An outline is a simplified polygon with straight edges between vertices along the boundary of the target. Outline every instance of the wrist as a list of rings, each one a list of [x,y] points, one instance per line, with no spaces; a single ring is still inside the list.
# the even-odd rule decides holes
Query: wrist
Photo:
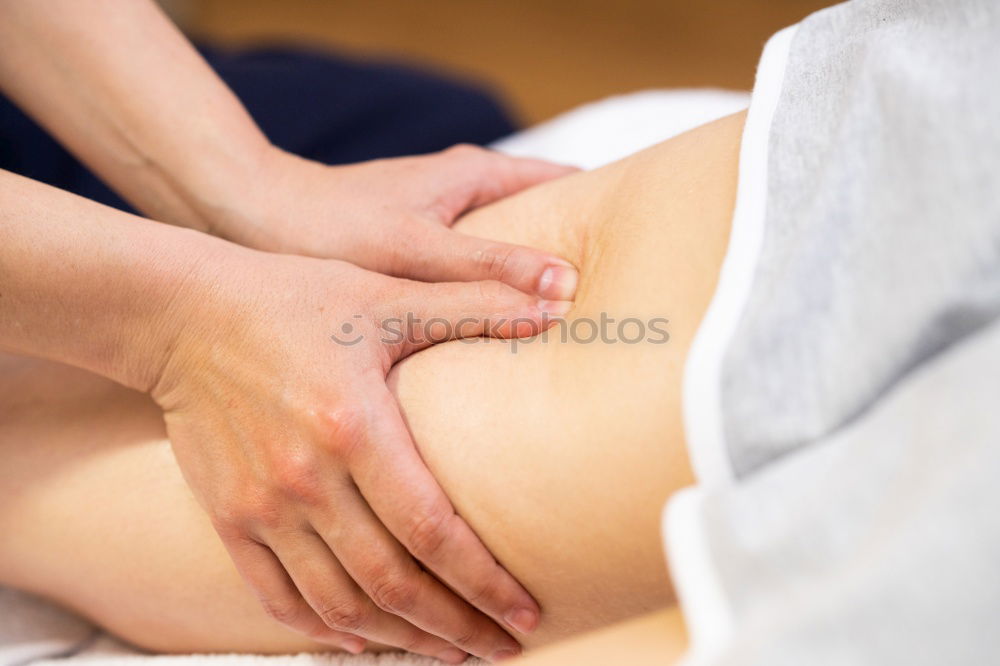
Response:
[[[269,144],[255,152],[252,164],[241,171],[245,180],[230,188],[234,195],[226,198],[205,214],[210,221],[210,233],[242,246],[271,253],[292,254],[322,258],[352,259],[344,226],[336,224],[350,204],[350,193],[342,193],[340,167],[329,166],[288,152]]]
[[[177,205],[172,207],[169,213],[158,218],[162,221],[208,233],[238,243],[245,228],[253,224],[259,213],[257,208],[271,189],[271,181],[275,163],[283,151],[274,146],[254,127],[244,132],[220,137],[216,144],[202,149],[197,160],[185,160],[182,166],[176,170]]]
[[[223,279],[227,270],[238,258],[243,249],[195,231],[165,227],[170,237],[162,239],[156,261],[149,264],[143,278],[142,290],[152,307],[143,308],[122,332],[121,354],[109,375],[127,386],[146,393],[154,393],[167,367],[172,363],[185,342],[196,330],[205,326],[203,314],[206,305],[223,287]]]
[[[247,163],[237,171],[225,186],[216,190],[214,202],[200,208],[209,233],[246,247],[270,252],[296,253],[298,249],[288,242],[289,234],[287,230],[288,221],[298,216],[305,197],[296,195],[305,176],[303,171],[320,165],[287,152],[271,144],[256,147]]]

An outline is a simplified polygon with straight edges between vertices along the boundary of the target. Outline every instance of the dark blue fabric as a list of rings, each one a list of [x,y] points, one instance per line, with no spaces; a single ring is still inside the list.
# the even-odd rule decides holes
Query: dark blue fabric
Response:
[[[322,53],[274,48],[237,52],[201,48],[209,63],[236,93],[273,144],[303,156],[333,164],[436,151],[460,142],[485,144],[512,132],[515,126],[495,99],[478,87],[402,66],[358,62]],[[0,167],[127,211],[131,208],[4,97],[0,96]]]

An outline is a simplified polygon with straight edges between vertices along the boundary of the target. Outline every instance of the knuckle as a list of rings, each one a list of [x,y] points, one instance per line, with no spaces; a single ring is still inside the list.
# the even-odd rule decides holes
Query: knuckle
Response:
[[[273,462],[272,472],[279,491],[284,497],[310,503],[317,502],[320,498],[322,485],[319,473],[319,466],[315,456],[304,451],[290,451]]]
[[[396,574],[388,574],[377,580],[371,589],[371,597],[376,606],[382,610],[398,615],[407,615],[415,608],[417,597],[417,589],[415,584]]]
[[[469,652],[476,652],[477,640],[479,633],[474,625],[470,625],[461,629],[451,641],[454,645]]]
[[[229,508],[216,510],[211,517],[211,521],[214,528],[218,535],[224,540],[235,540],[243,538],[247,533],[245,527],[248,521],[241,514],[237,514],[233,509]]]
[[[503,281],[508,278],[515,265],[515,257],[516,249],[512,247],[502,246],[491,246],[485,249],[477,251],[475,259],[483,271],[494,279]]]
[[[285,598],[278,599],[268,598],[260,600],[263,608],[267,615],[279,623],[286,625],[294,625],[300,619],[300,607],[293,600]]]
[[[354,599],[337,601],[329,604],[318,614],[327,626],[337,630],[352,633],[363,630],[369,622],[370,614],[367,608]]]
[[[323,425],[325,432],[325,440],[329,449],[341,458],[348,459],[364,439],[367,428],[368,416],[364,407],[345,402],[325,412],[323,416]]]
[[[397,647],[409,652],[416,652],[426,645],[427,639],[426,634],[412,625],[401,638]]]
[[[211,521],[217,533],[224,539],[235,540],[247,538],[252,531],[253,526],[257,521],[258,516],[265,512],[254,499],[232,501],[223,505],[211,508]]]
[[[408,531],[408,540],[410,551],[418,560],[429,561],[433,559],[447,539],[447,528],[453,513],[442,509],[436,509],[420,514],[414,519]]]
[[[491,599],[495,596],[499,586],[499,576],[495,573],[479,581],[466,600],[474,606],[479,606],[480,602]]]

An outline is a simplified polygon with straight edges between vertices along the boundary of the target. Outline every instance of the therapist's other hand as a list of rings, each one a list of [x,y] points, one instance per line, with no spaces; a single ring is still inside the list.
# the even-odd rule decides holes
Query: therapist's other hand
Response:
[[[576,286],[576,270],[564,260],[540,250],[477,238],[453,231],[450,227],[464,212],[502,198],[539,183],[574,172],[574,168],[532,159],[515,158],[470,145],[459,145],[442,152],[423,156],[377,160],[344,166],[328,166],[270,147],[258,161],[261,165],[244,201],[230,217],[217,216],[212,231],[235,242],[262,250],[344,260],[381,273],[426,281],[496,280],[549,300],[571,300]]]
[[[532,631],[540,611],[528,593],[499,565],[454,508],[419,456],[384,378],[394,362],[424,346],[458,336],[532,334],[565,309],[497,282],[419,283],[374,273],[344,262],[259,252],[226,244],[223,257],[206,261],[178,291],[173,320],[184,322],[151,393],[164,412],[169,436],[181,469],[239,569],[271,616],[312,638],[358,652],[368,639],[457,663],[468,653],[493,660],[519,651],[518,643],[504,629]],[[422,324],[433,317],[437,323],[429,329]]]

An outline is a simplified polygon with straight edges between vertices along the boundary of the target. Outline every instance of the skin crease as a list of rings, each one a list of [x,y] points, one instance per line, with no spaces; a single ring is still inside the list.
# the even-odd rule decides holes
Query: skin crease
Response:
[[[658,528],[659,513],[669,494],[692,481],[684,449],[680,407],[681,374],[688,347],[711,296],[728,239],[743,115],[737,113],[607,167],[551,182],[467,215],[458,225],[462,233],[530,245],[566,256],[579,268],[581,279],[569,322],[584,317],[668,317],[669,343],[660,345],[522,341],[514,354],[509,343],[490,340],[445,343],[418,353],[394,368],[389,378],[422,456],[456,507],[498,559],[542,605],[540,628],[522,643],[534,647],[673,603]],[[159,409],[147,397],[80,370],[21,358],[0,358],[0,503],[0,533],[19,535],[0,541],[0,583],[46,595],[85,614],[126,639],[152,650],[170,652],[236,651],[274,653],[329,649],[289,631],[266,616],[239,576],[180,473],[165,435]]]

